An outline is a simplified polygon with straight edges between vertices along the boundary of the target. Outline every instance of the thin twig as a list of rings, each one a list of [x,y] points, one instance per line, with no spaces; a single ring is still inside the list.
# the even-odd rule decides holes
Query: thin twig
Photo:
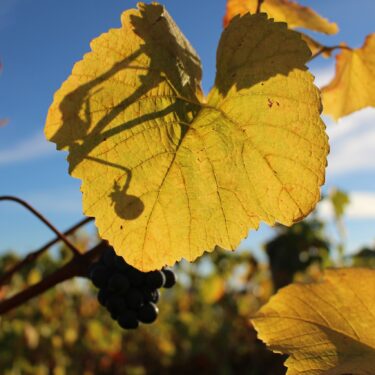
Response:
[[[262,5],[265,0],[258,0],[257,4],[256,13],[260,13],[261,11],[261,7]]]
[[[344,45],[336,45],[334,46],[322,46],[310,59],[310,61],[314,59],[323,53],[327,52],[330,53],[335,50],[339,49],[343,49],[352,51],[353,50],[351,47]]]
[[[0,196],[0,201],[6,200],[9,201],[13,201],[23,206],[31,212],[38,218],[56,234],[72,251],[75,256],[81,256],[81,254],[79,250],[69,241],[69,239],[56,228],[40,213],[28,203],[25,201],[17,197],[13,196]]]
[[[15,308],[16,308],[60,283],[77,276],[86,276],[90,265],[109,245],[103,241],[97,245],[86,253],[79,257],[75,257],[69,262],[56,271],[46,277],[38,283],[29,287],[10,298],[0,302],[0,315],[4,314]]]
[[[60,241],[60,237],[56,237],[38,249],[30,253],[23,259],[19,262],[12,266],[7,272],[0,276],[0,287],[6,283],[11,279],[13,275],[25,266],[33,262],[49,248],[55,244]],[[93,220],[93,218],[85,218],[74,225],[63,233],[66,237],[67,236],[75,232],[79,228]]]

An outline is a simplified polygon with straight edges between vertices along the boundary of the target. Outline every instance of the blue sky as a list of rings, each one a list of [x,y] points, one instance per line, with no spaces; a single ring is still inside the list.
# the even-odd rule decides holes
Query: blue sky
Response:
[[[80,183],[68,175],[64,153],[56,151],[53,145],[44,140],[43,131],[46,114],[54,93],[70,73],[73,65],[89,48],[90,40],[112,27],[120,27],[120,15],[123,10],[134,7],[137,1],[98,0],[0,0],[0,59],[3,65],[3,71],[0,77],[0,117],[9,118],[9,124],[0,130],[0,195],[10,194],[19,196],[29,201],[62,230],[70,226],[82,217]],[[348,248],[351,252],[363,244],[373,244],[375,235],[375,109],[365,109],[342,120],[337,124],[325,118],[332,145],[324,192],[336,186],[352,193],[352,200],[346,221],[348,229]],[[199,54],[204,67],[203,88],[208,91],[214,79],[216,46],[222,30],[222,19],[225,9],[225,0],[188,1],[165,0],[164,4]],[[344,41],[355,47],[362,45],[365,35],[375,31],[373,19],[375,4],[374,0],[316,0],[299,2],[313,7],[323,15],[339,24],[341,33],[332,37],[316,35],[320,40],[331,45]],[[12,203],[0,203],[0,252],[10,248],[23,252],[39,246],[52,237],[49,230],[23,210]],[[327,83],[333,74],[334,60],[317,59],[310,65],[319,85]],[[258,233],[251,232],[250,236],[243,242],[242,247],[258,248],[261,240],[273,233],[263,225]],[[321,215],[330,218],[330,207],[324,203],[318,210]]]

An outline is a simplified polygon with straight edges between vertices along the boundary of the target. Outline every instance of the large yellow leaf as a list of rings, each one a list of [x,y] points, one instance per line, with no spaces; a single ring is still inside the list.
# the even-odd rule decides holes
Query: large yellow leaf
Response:
[[[100,234],[131,264],[142,270],[156,269],[184,258],[193,260],[205,251],[212,251],[216,245],[233,250],[252,228],[257,228],[261,220],[273,225],[277,221],[289,225],[307,215],[319,199],[319,186],[323,183],[328,145],[320,115],[321,108],[319,94],[304,64],[311,54],[297,33],[287,30],[286,25],[267,20],[265,15],[249,15],[239,18],[224,31],[218,50],[217,76],[215,84],[206,102],[202,96],[199,84],[201,75],[199,58],[163,8],[155,3],[151,5],[139,4],[139,10],[126,11],[122,16],[122,28],[111,30],[93,41],[90,52],[74,68],[72,74],[57,92],[49,112],[45,131],[47,138],[56,143],[59,149],[69,150],[70,174],[82,180],[83,204],[86,215],[95,217]]]
[[[371,375],[375,373],[375,271],[368,269],[338,269],[326,271],[324,282],[309,284],[294,284],[280,290],[258,313],[252,321],[260,337],[271,350],[291,355],[285,363],[288,368],[287,375],[316,375],[320,374],[335,375],[349,374],[360,375]]]
[[[315,11],[308,7],[302,6],[291,0],[265,0],[261,6],[261,11],[266,13],[277,21],[288,22],[288,26],[292,28],[300,27],[328,34],[335,34],[339,31],[337,24],[329,22],[329,21],[318,14]],[[227,0],[227,7],[224,19],[224,26],[227,26],[232,18],[238,14],[244,14],[248,12],[255,13],[258,5],[258,0]]]
[[[343,49],[336,57],[336,71],[335,76],[329,84],[322,89],[322,93],[324,108],[324,112],[332,116],[335,120],[363,108],[370,106],[375,107],[375,86],[371,83],[375,82],[375,33],[367,37],[364,44],[361,48],[351,50],[347,49]]]

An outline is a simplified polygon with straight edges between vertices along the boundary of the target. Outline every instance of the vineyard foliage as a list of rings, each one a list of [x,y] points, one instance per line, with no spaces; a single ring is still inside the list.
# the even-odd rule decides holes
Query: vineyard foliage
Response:
[[[271,295],[272,287],[266,268],[257,264],[249,254],[231,253],[218,251],[211,255],[205,255],[192,265],[182,261],[175,269],[181,282],[171,290],[163,290],[160,302],[160,312],[157,324],[141,327],[134,331],[124,331],[110,317],[107,311],[97,303],[95,290],[86,282],[71,280],[52,290],[0,319],[0,359],[2,375],[30,374],[35,375],[60,374],[71,375],[126,375],[189,373],[209,371],[216,373],[234,374],[242,370],[251,372],[253,368],[259,368],[262,374],[277,375],[283,373],[282,357],[270,353],[257,339],[248,319]],[[27,268],[15,278],[12,287],[2,289],[3,297],[37,281],[46,273],[59,267],[67,261],[66,257],[51,257],[47,255],[39,259],[37,267]],[[0,260],[1,269],[6,269],[18,259],[13,255],[4,255]]]
[[[157,324],[142,327],[135,331],[124,332],[96,300],[96,291],[88,283],[77,280],[68,281],[16,310],[9,313],[0,319],[0,361],[4,375],[31,374],[107,375],[210,372],[214,373],[237,374],[242,371],[253,375],[283,375],[287,369],[283,366],[284,357],[268,351],[260,341],[249,319],[269,300],[276,286],[272,281],[284,280],[304,282],[320,281],[322,277],[322,268],[336,264],[329,255],[335,250],[327,236],[324,222],[312,219],[297,224],[290,228],[279,226],[273,238],[264,245],[269,250],[276,243],[289,244],[280,248],[276,258],[274,252],[267,251],[270,267],[260,263],[246,251],[231,253],[219,250],[203,256],[193,263],[182,262],[175,266],[180,282],[173,290],[164,290],[160,302],[160,313]],[[33,285],[47,273],[59,268],[71,258],[69,250],[63,246],[58,256],[43,255],[35,266],[29,266],[16,276],[12,285],[1,289],[1,299],[29,285]],[[352,260],[352,265],[365,266],[374,266],[375,253],[374,249],[363,249]],[[0,269],[6,270],[19,259],[10,253],[0,258]],[[81,250],[88,246],[85,237],[77,236],[75,242],[79,241]],[[300,289],[307,301],[315,296],[310,292]],[[350,309],[354,314],[357,304],[353,302]],[[267,321],[266,310],[260,310],[265,315],[261,318]],[[287,307],[299,301],[288,301]],[[294,266],[285,261],[289,258]],[[288,289],[282,289],[283,293],[288,293]],[[307,288],[315,288],[313,283]]]
[[[259,262],[246,251],[231,253],[220,250],[203,256],[193,263],[182,262],[174,267],[180,281],[173,289],[163,291],[159,305],[160,311],[157,324],[141,327],[135,331],[124,331],[112,320],[107,312],[96,300],[96,291],[87,283],[80,280],[72,280],[60,285],[20,308],[9,313],[0,320],[0,361],[3,375],[34,374],[105,375],[179,373],[209,372],[214,373],[236,374],[242,371],[249,374],[274,375],[285,375],[284,356],[271,354],[258,339],[249,319],[272,295],[274,287],[269,274],[288,273],[290,280],[309,281],[318,280],[321,276],[321,265],[330,265],[329,251],[331,247],[324,229],[324,223],[309,219],[290,228],[279,227],[272,241],[286,237],[300,259],[293,269],[282,267],[283,263],[273,260],[271,269]],[[46,255],[39,259],[37,264],[26,268],[16,276],[11,286],[2,288],[2,297],[12,294],[28,285],[34,284],[46,274],[60,267],[70,259],[70,252],[65,246],[57,256]],[[0,257],[0,269],[7,270],[18,258],[10,254]],[[313,254],[314,244],[318,239],[329,246],[328,250]],[[87,242],[81,235],[74,242],[80,241],[82,250]],[[279,251],[287,258],[290,249],[284,248]],[[307,237],[313,239],[309,242],[300,242]],[[311,253],[311,257],[305,257],[306,253]]]
[[[45,131],[47,138],[57,144],[57,148],[69,151],[70,174],[82,180],[83,204],[85,215],[94,216],[100,233],[128,263],[144,271],[159,269],[166,264],[171,265],[182,258],[192,261],[207,250],[211,251],[217,246],[226,249],[235,249],[250,229],[257,229],[261,221],[272,225],[276,222],[291,225],[311,212],[320,197],[320,187],[324,181],[328,144],[324,125],[320,117],[321,107],[319,93],[305,65],[311,54],[298,33],[287,29],[286,25],[268,20],[265,14],[246,15],[233,21],[223,32],[217,51],[217,72],[214,86],[205,99],[200,88],[201,70],[198,56],[163,7],[155,3],[148,5],[140,3],[138,10],[129,10],[122,14],[122,29],[113,29],[91,42],[92,51],[76,64],[71,75],[56,94],[48,115]]]

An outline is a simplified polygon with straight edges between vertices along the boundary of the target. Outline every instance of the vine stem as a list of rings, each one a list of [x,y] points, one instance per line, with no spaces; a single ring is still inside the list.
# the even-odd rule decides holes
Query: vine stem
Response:
[[[81,256],[81,254],[79,250],[71,243],[67,237],[63,234],[54,226],[39,212],[28,203],[20,198],[13,196],[0,196],[0,201],[13,201],[21,205],[31,212],[33,214],[47,226],[56,234],[58,238],[62,240],[73,253],[74,256]]]
[[[13,275],[25,266],[34,261],[48,249],[59,241],[60,241],[60,237],[56,237],[38,249],[30,253],[23,259],[10,268],[7,272],[0,276],[0,287],[6,283],[11,279]],[[90,217],[89,218],[85,218],[74,225],[63,233],[66,237],[67,236],[73,233],[78,229],[84,225],[92,221],[94,219]]]
[[[261,12],[261,8],[262,4],[265,0],[258,0],[257,4],[256,13],[260,13]]]
[[[51,274],[49,275],[39,282],[29,287],[10,298],[0,302],[0,315],[4,314],[15,308],[16,308],[60,283],[77,276],[86,276],[90,265],[108,246],[107,242],[102,241],[92,249],[78,257],[73,257],[73,259],[65,265]]]
[[[330,53],[335,50],[339,49],[343,49],[351,51],[354,50],[350,47],[345,45],[336,45],[334,46],[322,46],[310,59],[310,61],[314,59],[323,53],[327,52]]]

